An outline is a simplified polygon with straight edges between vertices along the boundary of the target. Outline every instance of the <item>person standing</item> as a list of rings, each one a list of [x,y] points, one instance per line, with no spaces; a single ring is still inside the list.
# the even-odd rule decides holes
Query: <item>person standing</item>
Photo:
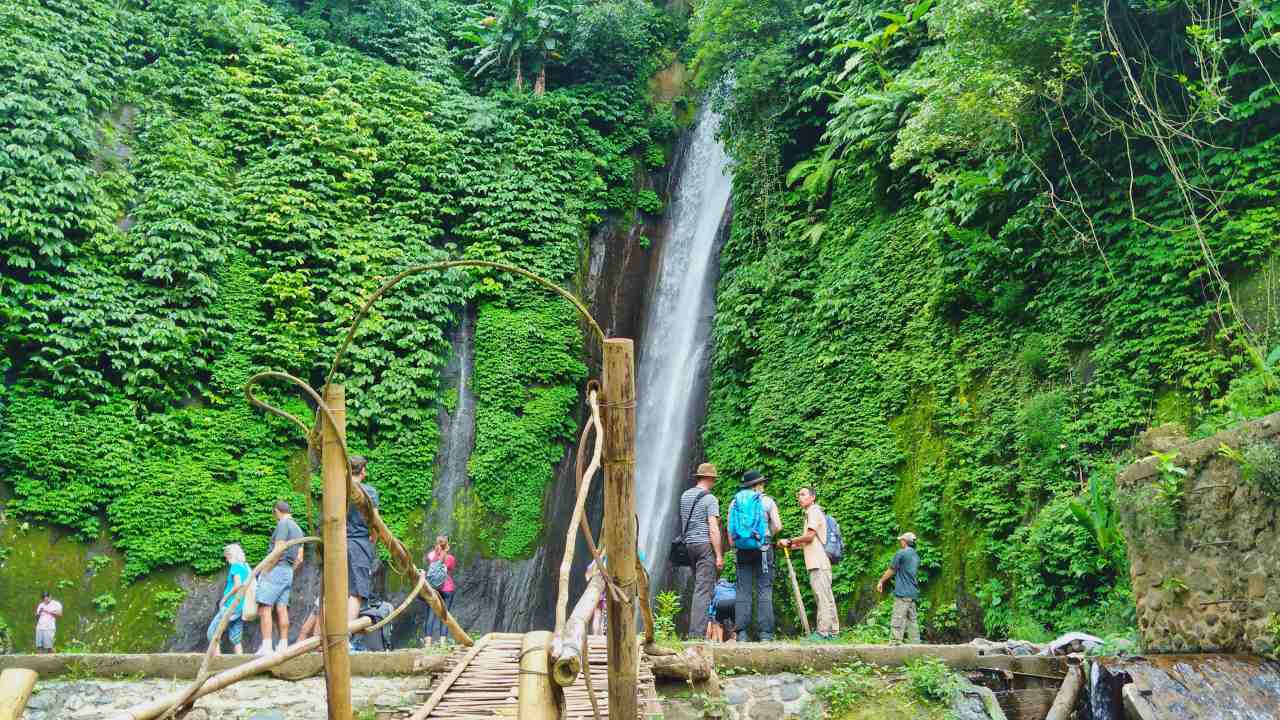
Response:
[[[232,643],[236,655],[243,654],[243,622],[242,615],[243,597],[233,597],[234,593],[243,585],[248,582],[251,571],[246,562],[244,551],[238,543],[232,543],[224,546],[224,560],[229,564],[224,592],[219,603],[220,608],[213,618],[207,630],[207,639],[211,643],[224,615],[230,614],[225,633]],[[214,655],[221,655],[221,640],[213,650]]]
[[[735,605],[736,635],[741,641],[748,638],[746,631],[753,617],[757,626],[757,638],[762,641],[774,640],[774,618],[772,598],[772,579],[773,555],[770,538],[782,530],[782,525],[776,502],[763,492],[766,478],[757,470],[750,470],[743,474],[741,488],[729,506],[729,544],[735,551],[737,576]]]
[[[63,608],[60,602],[51,598],[50,592],[44,591],[42,595],[41,601],[35,610],[36,623],[35,634],[35,646],[38,654],[53,654],[57,619],[62,616]]]
[[[833,641],[839,632],[838,618],[832,586],[832,568],[824,546],[828,531],[827,515],[816,502],[816,495],[811,487],[802,487],[797,492],[797,499],[805,515],[805,527],[802,536],[779,541],[783,547],[802,547],[811,587],[817,603],[816,617],[817,625],[817,639]]]
[[[694,576],[694,585],[688,634],[691,640],[700,629],[698,620],[707,617],[719,571],[724,567],[719,520],[720,513],[718,499],[711,491],[717,478],[717,471],[713,464],[703,463],[698,466],[694,476],[695,485],[681,495],[679,506],[684,541],[687,549]]]
[[[364,516],[356,504],[351,502],[348,510],[346,529],[348,569],[348,622],[356,620],[364,603],[372,596],[372,575],[375,557],[374,537]],[[379,506],[379,495],[376,489],[366,482],[367,472],[367,459],[362,456],[351,456],[349,464],[352,480],[359,485],[368,498],[372,508],[376,510]],[[352,650],[364,650],[363,636],[355,636],[351,644]]]
[[[256,655],[268,655],[287,648],[289,624],[288,605],[296,567],[301,564],[303,557],[303,547],[299,545],[284,552],[269,566],[262,569],[256,594],[262,639]],[[271,550],[280,549],[290,541],[304,537],[301,528],[292,517],[289,502],[278,500],[273,510],[277,523],[271,538]],[[279,642],[273,642],[273,632],[278,626]],[[275,608],[277,624],[273,627],[272,608]]]
[[[893,644],[902,644],[905,636],[913,644],[918,644],[920,640],[917,612],[917,603],[919,595],[917,576],[919,557],[915,549],[917,537],[911,532],[906,532],[898,537],[900,548],[893,557],[889,567],[881,577],[877,586],[877,592],[883,593],[885,584],[891,577],[894,581],[894,604],[891,624]]]
[[[450,552],[450,544],[447,535],[438,535],[434,548],[427,554],[427,581],[440,593],[445,609],[450,611],[456,590],[453,574],[456,566],[456,559]],[[436,636],[440,636],[440,644],[444,646],[449,636],[445,621],[429,610],[426,626],[427,645],[434,643]]]

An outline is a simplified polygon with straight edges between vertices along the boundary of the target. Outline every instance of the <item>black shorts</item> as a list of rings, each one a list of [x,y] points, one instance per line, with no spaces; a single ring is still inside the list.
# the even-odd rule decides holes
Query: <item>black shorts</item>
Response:
[[[372,596],[372,572],[374,560],[374,549],[372,543],[367,540],[363,540],[348,538],[347,542],[348,568],[348,594],[366,600]]]
[[[736,612],[736,604],[734,599],[730,598],[723,598],[719,601],[714,603],[714,612],[715,610],[714,620],[723,623],[734,623]]]

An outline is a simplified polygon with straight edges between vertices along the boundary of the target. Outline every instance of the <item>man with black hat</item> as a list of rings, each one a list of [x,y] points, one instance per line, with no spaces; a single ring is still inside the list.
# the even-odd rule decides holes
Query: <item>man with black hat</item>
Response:
[[[743,640],[747,639],[746,631],[753,616],[752,610],[753,600],[756,607],[754,616],[760,641],[771,641],[774,637],[774,617],[772,599],[772,561],[771,538],[781,531],[782,525],[776,501],[764,494],[765,477],[758,470],[748,470],[743,476],[741,488],[729,506],[729,544],[735,549],[737,579],[735,605],[736,635]]]
[[[720,515],[718,499],[711,491],[717,478],[717,470],[713,464],[701,463],[694,475],[695,484],[681,495],[679,506],[683,537],[694,573],[694,585],[688,634],[690,638],[703,636],[718,573],[724,567],[719,520]]]

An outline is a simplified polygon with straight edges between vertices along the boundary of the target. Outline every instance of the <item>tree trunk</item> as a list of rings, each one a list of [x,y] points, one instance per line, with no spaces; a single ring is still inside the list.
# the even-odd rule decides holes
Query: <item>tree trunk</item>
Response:
[[[635,601],[637,597],[637,521],[635,513],[635,445],[636,401],[634,353],[633,340],[612,338],[605,340],[603,348],[603,378],[604,532],[609,571],[625,597],[607,595],[608,627],[608,688],[609,714],[611,718],[627,719],[641,717],[637,695],[638,671]]]
[[[545,63],[540,70],[537,78],[535,82],[534,91],[535,96],[539,97],[543,95],[545,91],[546,77]]]
[[[590,581],[556,640],[551,653],[553,660],[552,676],[556,683],[563,687],[569,686],[576,682],[582,667],[583,650],[589,630],[590,622],[605,588],[604,577],[598,572]]]
[[[515,60],[515,69],[516,71],[514,83],[514,89],[520,92],[523,88],[523,78],[521,60],[517,57]]]

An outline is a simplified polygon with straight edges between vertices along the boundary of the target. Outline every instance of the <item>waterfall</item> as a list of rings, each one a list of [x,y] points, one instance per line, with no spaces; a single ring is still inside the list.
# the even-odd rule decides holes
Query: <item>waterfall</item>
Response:
[[[452,411],[443,417],[439,476],[435,485],[433,510],[426,526],[425,546],[429,547],[435,542],[435,533],[457,531],[454,509],[460,494],[465,489],[468,475],[468,461],[475,444],[475,396],[470,380],[474,364],[475,309],[468,304],[462,311],[452,339],[453,352],[444,373],[446,379],[456,379],[456,399]]]
[[[716,242],[730,199],[731,182],[728,157],[716,137],[721,117],[704,107],[691,134],[667,217],[667,233],[662,245],[657,274],[647,306],[638,361],[636,459],[636,501],[639,518],[639,547],[645,554],[655,585],[664,576],[670,537],[675,531],[678,497],[691,483],[690,453],[704,409],[718,264],[715,257]]]

